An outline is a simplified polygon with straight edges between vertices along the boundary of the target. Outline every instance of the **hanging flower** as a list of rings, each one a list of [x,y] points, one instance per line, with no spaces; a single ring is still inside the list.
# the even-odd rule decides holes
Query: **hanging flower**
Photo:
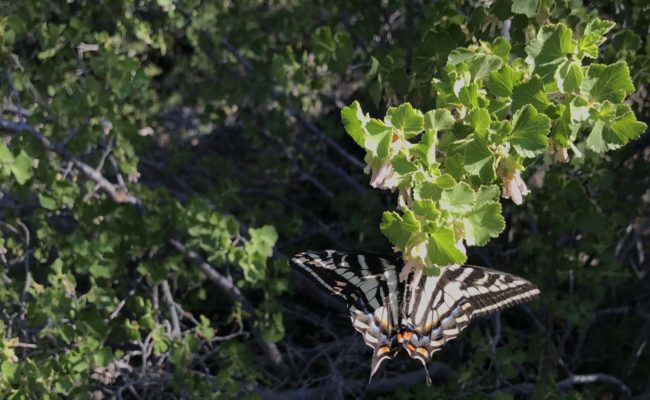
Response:
[[[523,200],[523,196],[527,195],[529,192],[525,182],[522,179],[519,171],[515,171],[513,175],[507,176],[502,177],[503,181],[502,192],[502,197],[507,199],[511,199],[516,205],[522,204]]]
[[[411,206],[413,199],[411,189],[410,187],[400,187],[399,190],[398,202],[398,206],[401,210],[402,208]]]
[[[569,161],[568,149],[564,147],[558,147],[556,146],[555,154],[555,158],[554,156],[556,162],[563,162],[565,163]]]
[[[427,240],[426,236],[420,242],[407,248],[404,254],[405,265],[399,276],[400,281],[405,281],[412,271],[414,275],[411,284],[412,287],[416,287],[422,277],[426,263],[428,250],[427,247]]]
[[[381,160],[379,166],[375,167],[374,162],[371,166],[372,173],[371,177],[370,184],[373,188],[384,189],[394,189],[397,185],[397,180],[395,174],[396,174],[390,159],[385,160]]]
[[[504,145],[499,146],[496,150],[496,154],[501,157],[500,161],[497,168],[497,175],[502,181],[502,198],[511,199],[517,206],[523,203],[523,197],[529,193],[527,186],[523,179],[521,177],[519,168],[522,168],[518,161],[514,158],[508,155],[510,147],[509,142]]]
[[[574,153],[575,157],[582,157],[582,152],[571,142],[569,142],[569,147],[565,147],[561,145],[556,142],[551,138],[549,141],[548,153],[554,153],[554,160],[557,162],[569,162],[570,158],[569,153],[569,149]]]
[[[365,161],[369,164],[364,169],[365,173],[371,172],[370,185],[374,188],[392,190],[396,188],[398,183],[398,176],[392,165],[392,157],[403,149],[407,149],[414,145],[398,135],[394,134],[392,140],[390,147],[390,155],[385,159],[373,158],[368,162],[368,155]]]

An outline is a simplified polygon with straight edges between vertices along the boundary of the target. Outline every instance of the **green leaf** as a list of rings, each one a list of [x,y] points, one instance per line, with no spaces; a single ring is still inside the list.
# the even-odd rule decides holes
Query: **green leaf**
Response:
[[[529,18],[533,18],[537,16],[540,6],[540,0],[513,0],[512,3],[511,10],[513,14],[522,14]]]
[[[466,119],[475,131],[480,134],[481,137],[485,137],[485,133],[486,134],[491,122],[490,117],[488,110],[481,108],[475,108],[470,111]]]
[[[524,157],[533,157],[544,152],[548,145],[548,135],[550,127],[550,120],[546,115],[539,113],[532,105],[527,105],[518,111],[513,117],[513,129],[511,135],[511,141],[517,153]]]
[[[568,61],[563,64],[560,67],[557,71],[556,82],[559,89],[564,93],[568,93],[573,91],[579,87],[584,77],[583,73],[582,68],[578,62],[570,62]]]
[[[364,146],[364,138],[366,134],[364,127],[370,118],[362,112],[360,105],[358,101],[354,101],[350,106],[346,107],[341,110],[341,116],[346,131],[359,146]]]
[[[579,39],[578,44],[579,56],[580,58],[584,57],[597,58],[599,53],[599,46],[606,40],[604,35],[612,29],[616,24],[612,21],[607,21],[596,18],[588,23],[585,29],[583,36]]]
[[[111,267],[107,265],[103,265],[99,263],[94,263],[89,267],[89,271],[92,276],[96,278],[104,278],[108,279],[111,278],[113,272]]]
[[[494,54],[501,58],[503,62],[503,66],[507,66],[508,64],[511,47],[510,43],[503,37],[498,35],[493,41],[490,46],[491,49]]]
[[[479,89],[477,83],[472,83],[468,85],[461,88],[459,92],[458,97],[461,102],[465,106],[470,109],[473,108],[478,107],[478,97]]]
[[[111,348],[106,346],[99,351],[94,352],[92,355],[93,365],[96,367],[103,367],[107,365],[113,358],[113,352]]]
[[[58,209],[57,203],[56,200],[50,197],[43,195],[40,192],[38,195],[40,205],[44,208],[50,210],[54,210]]]
[[[534,106],[538,111],[542,112],[551,104],[546,95],[544,88],[544,84],[540,78],[535,75],[528,81],[522,82],[514,87],[512,95],[512,112],[515,112],[525,106],[530,105]]]
[[[390,72],[386,78],[386,80],[397,94],[401,95],[405,95],[409,91],[411,82],[410,78],[405,69],[401,67],[397,67]]]
[[[424,36],[421,46],[414,51],[413,61],[415,66],[422,70],[428,70],[440,60],[445,60],[451,51],[455,49],[460,44],[452,35],[463,37],[462,32],[451,32],[452,29],[440,32],[434,29],[427,32]],[[454,26],[456,31],[460,30]]]
[[[505,221],[501,211],[501,205],[497,202],[489,201],[491,202],[484,203],[479,207],[466,214],[463,220],[465,231],[465,239],[468,245],[473,246],[483,246],[492,238],[497,237],[505,228]],[[492,185],[492,188],[496,188],[497,194],[499,189]],[[493,193],[484,193],[487,195]]]
[[[385,236],[396,246],[403,251],[412,234],[420,230],[420,223],[416,220],[412,211],[405,208],[403,217],[395,212],[384,212],[382,216],[382,222],[380,227]]]
[[[600,103],[608,100],[614,103],[620,103],[625,99],[626,93],[634,92],[635,88],[631,79],[628,67],[624,60],[611,65],[593,64],[588,67],[586,75],[582,82],[580,89],[581,93],[589,96]]]
[[[476,194],[472,188],[466,182],[459,182],[454,187],[443,190],[439,203],[441,208],[455,214],[463,214],[469,212],[474,206],[476,199]]]
[[[470,49],[466,47],[460,47],[453,50],[449,55],[447,59],[447,64],[454,66],[463,63],[467,62],[477,57],[476,53]]]
[[[366,124],[366,128],[368,135],[365,139],[365,148],[373,154],[381,159],[385,159],[388,157],[390,146],[392,142],[393,132],[393,127],[386,125],[383,121],[373,118]]]
[[[493,55],[478,54],[475,58],[468,62],[469,66],[469,70],[471,74],[473,81],[478,81],[487,78],[491,72],[498,70],[502,67],[503,63],[502,59],[499,56]]]
[[[493,153],[489,150],[487,141],[479,137],[476,137],[468,143],[465,149],[464,166],[464,170],[473,175],[479,175],[482,181],[488,183],[493,181],[496,177],[496,159]]]
[[[273,248],[278,238],[278,234],[274,226],[269,225],[265,225],[260,228],[249,228],[248,232],[250,236],[250,240],[248,244],[252,246],[250,248],[260,255],[266,258],[271,256],[273,252]]]
[[[595,34],[603,36],[616,26],[616,24],[614,21],[604,20],[599,18],[595,18],[590,21],[585,28],[584,34],[587,35],[591,34]]]
[[[0,372],[2,372],[2,377],[8,381],[9,382],[10,382],[14,379],[15,373],[19,366],[20,365],[16,363],[12,363],[12,362],[8,360],[4,360],[0,365]]]
[[[619,148],[630,141],[639,137],[645,131],[647,127],[645,123],[637,121],[636,117],[627,105],[621,105],[617,107],[616,116],[598,120],[595,123],[586,141],[587,147],[598,153]]]
[[[461,264],[465,262],[467,258],[465,254],[455,246],[455,241],[453,232],[451,229],[444,227],[438,227],[434,232],[430,234],[427,246],[427,256],[430,262],[438,266],[444,266],[454,264]]]
[[[551,134],[556,144],[568,148],[575,139],[582,125],[579,121],[578,123],[572,121],[570,109],[566,109],[559,118],[556,119],[552,127]]]
[[[483,205],[489,202],[498,202],[500,193],[500,188],[496,185],[482,185],[479,189],[476,195],[476,207],[479,208]]]
[[[10,150],[2,143],[0,143],[0,164],[12,164],[14,161],[14,157]]]
[[[453,177],[449,174],[444,174],[436,178],[435,183],[435,184],[444,189],[453,187],[456,183],[456,182]]]
[[[414,198],[417,200],[425,199],[429,199],[434,201],[438,201],[441,197],[442,192],[443,188],[441,186],[434,183],[425,181],[417,185],[414,189]]]
[[[424,119],[421,111],[414,109],[409,103],[405,103],[396,108],[394,107],[389,108],[386,114],[385,121],[394,127],[402,131],[407,139],[417,135],[424,129]]]
[[[434,201],[430,199],[422,199],[414,201],[411,207],[413,211],[416,215],[421,216],[430,221],[435,221],[439,217],[440,213]]]
[[[400,154],[393,158],[392,157],[391,163],[393,167],[396,172],[402,175],[406,175],[414,172],[418,170],[417,166],[413,162],[409,161],[405,154]]]
[[[411,152],[419,157],[423,160],[429,165],[435,162],[436,158],[436,145],[437,139],[435,130],[426,130],[421,139],[420,138],[420,142],[411,148]]]
[[[451,156],[447,156],[444,161],[445,167],[445,171],[449,174],[455,178],[460,179],[465,172],[464,167],[464,156],[462,153],[458,153]]]
[[[285,331],[283,320],[281,312],[275,312],[270,314],[270,318],[268,317],[263,320],[262,327],[262,337],[267,341],[274,343],[280,341],[284,337]]]
[[[533,73],[539,75],[544,83],[548,83],[553,81],[557,69],[567,58],[567,56],[572,55],[576,48],[576,44],[572,37],[572,31],[566,25],[562,24],[553,25],[549,24],[542,27],[538,33],[536,39],[532,40],[525,49],[528,55],[526,62],[533,67]]]
[[[438,131],[447,130],[452,128],[455,122],[455,120],[450,111],[446,109],[435,109],[427,112],[424,116],[424,126],[425,130],[430,131],[428,130]]]
[[[17,157],[16,156],[13,163],[10,167],[12,173],[17,182],[21,185],[25,183],[32,177],[33,173],[32,164],[32,160],[30,156],[23,150],[21,150]]]
[[[318,27],[312,37],[312,41],[314,48],[314,53],[318,61],[326,63],[333,70],[340,73],[345,71],[352,59],[354,54],[354,49],[352,41],[349,35],[344,32],[337,32],[334,35],[329,27]]]
[[[491,72],[489,79],[487,82],[487,87],[491,94],[502,97],[512,97],[514,84],[519,81],[523,75],[523,73],[515,70],[508,65],[506,63],[500,70]]]

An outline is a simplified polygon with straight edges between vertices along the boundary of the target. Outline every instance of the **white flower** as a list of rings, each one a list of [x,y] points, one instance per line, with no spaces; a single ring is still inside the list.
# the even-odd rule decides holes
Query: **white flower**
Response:
[[[424,268],[426,264],[428,250],[427,247],[427,238],[425,237],[420,242],[407,248],[404,254],[405,265],[399,276],[400,281],[405,281],[412,271],[414,275],[410,285],[417,286],[423,274]]]
[[[396,173],[391,163],[392,155],[399,153],[403,149],[407,149],[414,145],[403,138],[400,138],[395,135],[390,146],[390,152],[391,156],[383,160],[375,158],[368,162],[368,158],[365,160],[369,163],[364,169],[364,173],[372,172],[370,184],[373,188],[386,189],[391,190],[397,187],[398,182]]]
[[[556,162],[563,162],[565,163],[569,161],[568,149],[564,147],[562,147],[556,146],[555,154],[555,158],[554,156]]]
[[[521,176],[519,171],[515,171],[514,175],[508,176],[503,176],[502,198],[511,199],[517,205],[522,204],[523,200],[523,196],[527,195],[529,191],[526,185]]]
[[[386,189],[394,189],[397,185],[397,180],[395,175],[395,171],[393,167],[390,158],[386,160],[382,160],[378,168],[373,165],[371,166],[372,174],[370,184],[373,188]]]
[[[399,190],[398,202],[398,206],[401,210],[405,207],[409,207],[412,203],[413,199],[410,187],[400,187]]]

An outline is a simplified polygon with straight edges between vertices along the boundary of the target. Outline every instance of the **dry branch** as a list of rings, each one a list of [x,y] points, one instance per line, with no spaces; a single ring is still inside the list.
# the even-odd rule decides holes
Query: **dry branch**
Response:
[[[223,293],[233,302],[241,303],[245,311],[251,315],[255,315],[255,308],[249,300],[245,298],[239,289],[232,280],[219,273],[213,266],[203,259],[200,255],[188,248],[182,243],[175,239],[170,239],[169,243],[187,259],[196,265],[206,276],[209,280],[222,290]],[[281,354],[276,345],[263,339],[258,329],[253,332],[258,342],[265,351],[274,366],[284,371],[286,368]]]
[[[73,164],[75,168],[82,172],[85,176],[93,181],[103,190],[116,202],[136,205],[140,203],[140,199],[128,193],[125,187],[119,186],[112,183],[103,176],[101,172],[80,160],[70,153],[62,146],[53,142],[34,127],[26,123],[17,123],[4,119],[0,119],[0,128],[17,133],[21,133],[26,132],[38,140],[47,150],[55,153],[63,159]]]

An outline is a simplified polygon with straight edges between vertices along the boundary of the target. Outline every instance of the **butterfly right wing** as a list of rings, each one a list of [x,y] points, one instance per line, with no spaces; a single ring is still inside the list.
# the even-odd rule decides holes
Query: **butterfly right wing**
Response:
[[[371,372],[371,379],[383,361],[393,357],[398,349],[395,340],[397,322],[399,318],[399,307],[400,297],[398,289],[398,277],[395,264],[386,259],[368,255],[347,253],[331,250],[324,251],[309,251],[297,254],[289,261],[305,276],[323,287],[332,294],[344,300],[348,306],[352,323],[355,329],[361,333],[366,344],[374,350]]]
[[[541,293],[531,282],[514,275],[481,267],[453,265],[445,268],[440,276],[429,276],[421,280],[416,287],[407,287],[404,297],[403,311],[405,331],[398,333],[397,340],[404,346],[411,357],[419,360],[426,365],[434,353],[442,348],[444,344],[457,337],[469,324],[471,320],[477,317],[493,313],[513,305],[533,300]]]

